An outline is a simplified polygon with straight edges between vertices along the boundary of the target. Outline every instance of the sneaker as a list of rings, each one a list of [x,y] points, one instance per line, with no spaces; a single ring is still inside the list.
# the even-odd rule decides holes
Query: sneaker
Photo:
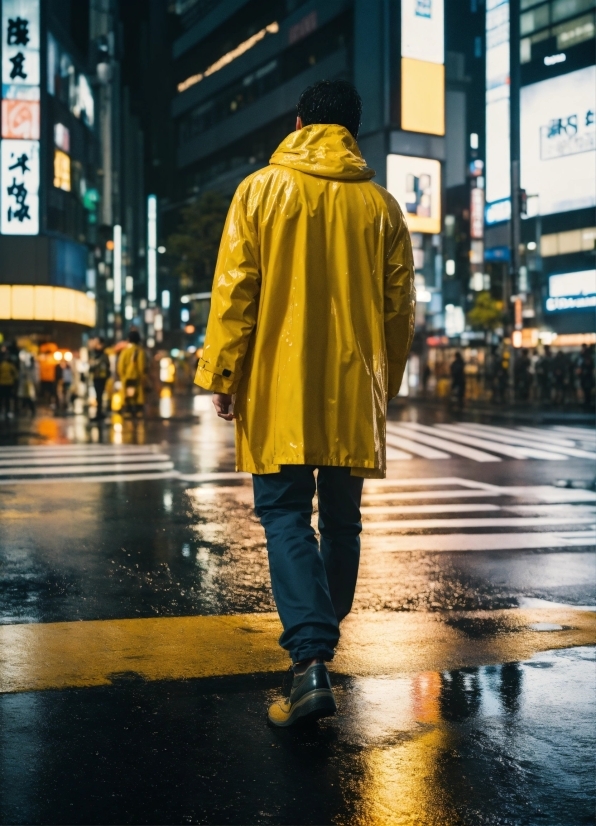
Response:
[[[271,705],[268,712],[268,718],[271,724],[280,727],[290,726],[298,722],[310,722],[336,713],[337,707],[331,686],[328,670],[324,663],[316,663],[310,666],[302,675],[294,675],[290,695],[286,700],[278,700]]]

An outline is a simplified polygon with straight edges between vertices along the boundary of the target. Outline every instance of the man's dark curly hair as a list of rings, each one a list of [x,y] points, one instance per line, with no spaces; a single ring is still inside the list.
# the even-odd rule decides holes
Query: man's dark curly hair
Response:
[[[307,88],[300,97],[297,107],[297,112],[302,121],[303,126],[314,124],[337,124],[346,128],[357,139],[361,121],[362,101],[355,87],[347,81],[341,80],[330,81],[322,80]]]

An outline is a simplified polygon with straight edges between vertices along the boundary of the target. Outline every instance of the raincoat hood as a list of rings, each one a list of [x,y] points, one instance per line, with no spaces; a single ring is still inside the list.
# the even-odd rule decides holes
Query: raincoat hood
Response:
[[[292,133],[284,139],[270,159],[272,165],[287,167],[312,175],[337,180],[368,180],[375,176],[375,171],[368,167],[360,152],[357,142],[346,128],[338,125],[312,124]]]

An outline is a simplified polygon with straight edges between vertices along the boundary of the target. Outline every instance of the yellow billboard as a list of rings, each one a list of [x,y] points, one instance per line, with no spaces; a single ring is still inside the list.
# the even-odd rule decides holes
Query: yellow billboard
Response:
[[[401,126],[403,130],[443,136],[445,132],[445,69],[443,64],[402,57],[401,64]]]

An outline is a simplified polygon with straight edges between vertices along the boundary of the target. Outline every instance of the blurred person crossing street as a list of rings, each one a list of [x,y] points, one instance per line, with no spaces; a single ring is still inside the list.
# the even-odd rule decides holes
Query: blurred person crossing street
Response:
[[[279,727],[336,713],[336,706],[325,662],[333,659],[341,622],[351,609],[359,566],[361,521],[360,502],[364,477],[383,478],[386,471],[385,430],[388,400],[399,392],[414,329],[414,273],[409,232],[398,204],[386,190],[370,181],[375,172],[367,166],[356,143],[363,104],[354,87],[346,81],[321,81],[306,90],[299,100],[296,128],[279,146],[267,167],[244,180],[234,196],[222,238],[213,287],[211,311],[195,383],[214,393],[213,401],[219,417],[236,421],[237,469],[252,472],[256,512],[265,528],[273,593],[284,630],[279,643],[291,654],[293,682],[288,697],[270,705],[269,722]],[[318,491],[320,547],[311,524],[314,492]]]
[[[553,364],[553,359],[549,345],[545,345],[544,352],[537,361],[536,366],[536,377],[538,388],[538,399],[542,402],[550,402],[552,394]]]
[[[466,383],[465,366],[461,353],[458,350],[455,354],[454,359],[450,366],[451,382],[451,394],[456,398],[459,408],[463,407]]]
[[[90,361],[90,373],[95,391],[97,403],[96,414],[96,418],[101,421],[104,417],[103,398],[107,382],[110,376],[111,371],[109,358],[105,351],[105,340],[100,336],[95,342]]]
[[[586,410],[593,411],[594,407],[594,402],[593,398],[595,385],[595,375],[594,346],[590,347],[584,343],[578,359],[577,368],[578,377],[583,399],[583,403]]]
[[[11,406],[11,401],[15,396],[15,391],[19,376],[18,371],[10,357],[7,349],[4,346],[0,351],[0,412],[3,412],[5,420],[12,415]]]
[[[73,372],[71,364],[69,360],[64,359],[60,366],[61,368],[60,397],[61,409],[64,414],[68,413],[72,402],[72,396]],[[69,354],[71,359],[73,354]]]
[[[32,417],[35,416],[36,408],[36,363],[32,354],[23,348],[19,355],[19,376],[17,392],[18,404],[19,412],[28,409]]]
[[[147,370],[146,354],[141,345],[139,331],[131,330],[128,336],[129,345],[121,351],[118,359],[117,370],[118,376],[122,384],[122,390],[124,402],[124,414],[129,416],[142,415],[145,396],[145,390],[144,386]]]
[[[514,392],[516,401],[528,402],[532,381],[532,377],[531,370],[532,364],[529,356],[527,350],[523,349],[516,357],[514,364]]]

